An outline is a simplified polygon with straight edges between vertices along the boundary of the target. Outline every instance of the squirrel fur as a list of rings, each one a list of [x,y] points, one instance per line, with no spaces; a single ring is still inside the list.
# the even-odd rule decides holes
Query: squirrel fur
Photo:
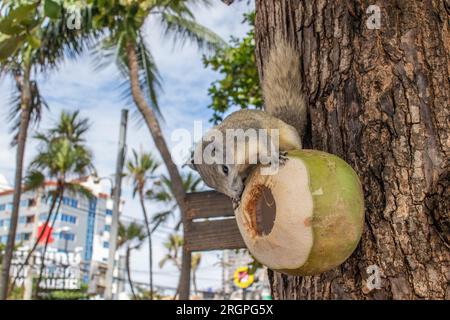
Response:
[[[240,129],[244,130],[251,129],[267,129],[268,137],[272,129],[278,129],[279,140],[278,151],[281,159],[286,151],[302,148],[301,139],[305,130],[307,107],[300,72],[300,60],[296,51],[286,42],[282,40],[277,42],[275,47],[270,51],[268,59],[264,63],[262,87],[265,104],[265,111],[251,110],[242,110],[232,113],[205,135],[201,142],[197,144],[191,158],[188,162],[188,166],[197,171],[208,186],[232,198],[235,205],[239,203],[244,187],[245,180],[255,165],[248,160],[253,152],[261,152],[261,147],[267,151],[267,146],[249,146],[249,140],[244,139],[241,143],[234,144],[234,155],[243,154],[245,158],[230,164],[225,162],[215,163],[207,163],[200,161],[206,148],[212,148],[211,151],[222,154],[230,151],[225,149],[226,144],[213,138],[213,133],[218,131],[225,136],[227,129]]]

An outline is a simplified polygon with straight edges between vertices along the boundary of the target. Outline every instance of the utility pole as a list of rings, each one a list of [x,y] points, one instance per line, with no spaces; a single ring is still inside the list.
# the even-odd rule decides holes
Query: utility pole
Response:
[[[113,195],[113,210],[110,234],[109,253],[106,277],[106,282],[105,299],[112,300],[113,296],[112,291],[114,272],[114,267],[118,233],[119,221],[119,212],[121,193],[121,186],[123,170],[125,158],[126,140],[126,136],[128,116],[128,110],[123,109],[121,113],[121,117],[119,141],[119,148],[117,158],[114,190]]]

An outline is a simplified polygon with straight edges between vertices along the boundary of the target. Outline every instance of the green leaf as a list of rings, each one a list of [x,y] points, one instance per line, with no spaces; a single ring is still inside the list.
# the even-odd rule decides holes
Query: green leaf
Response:
[[[61,9],[60,4],[55,1],[51,0],[45,0],[44,7],[44,14],[48,17],[52,19],[58,19],[60,15],[61,11]]]
[[[8,38],[0,43],[0,60],[4,60],[6,59],[14,53],[20,44],[24,37],[25,36],[18,36],[16,37],[12,37]]]
[[[36,9],[37,3],[33,3],[31,4],[27,4],[21,5],[15,9],[11,11],[9,15],[8,14],[8,19],[15,20],[19,22],[30,17],[34,10]]]
[[[16,35],[22,31],[26,30],[25,29],[19,25],[15,24],[12,20],[8,19],[3,19],[5,20],[0,21],[0,33],[2,33],[8,35]]]
[[[41,46],[41,42],[40,39],[31,35],[30,34],[27,38],[27,40],[33,48],[37,49]]]

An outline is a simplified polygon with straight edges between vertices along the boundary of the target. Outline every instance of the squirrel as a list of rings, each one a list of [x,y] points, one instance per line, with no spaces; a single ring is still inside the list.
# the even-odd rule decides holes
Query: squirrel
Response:
[[[227,148],[221,135],[226,136],[227,130],[240,129],[244,130],[253,129],[257,131],[266,128],[268,137],[272,138],[270,129],[278,129],[278,157],[282,165],[286,159],[286,152],[295,149],[301,149],[302,145],[301,140],[305,130],[307,109],[306,96],[303,91],[300,69],[300,60],[297,53],[292,46],[282,39],[269,53],[269,58],[264,62],[262,88],[265,105],[265,111],[253,110],[242,110],[232,113],[205,135],[201,142],[197,144],[187,164],[190,168],[198,172],[208,186],[230,197],[235,208],[239,205],[240,200],[245,184],[245,180],[256,164],[249,160],[251,156],[268,151],[268,146],[260,143],[245,139],[233,144],[234,148]],[[231,153],[233,162],[223,161],[223,154]],[[212,161],[204,161],[205,151],[211,153]]]

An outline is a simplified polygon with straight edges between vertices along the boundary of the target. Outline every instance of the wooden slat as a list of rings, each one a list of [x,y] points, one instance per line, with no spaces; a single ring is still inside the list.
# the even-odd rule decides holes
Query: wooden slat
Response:
[[[216,220],[190,223],[188,227],[185,231],[185,244],[188,250],[193,251],[205,251],[229,249],[234,249],[245,248],[245,244],[240,233],[235,219],[231,218],[232,219]]]
[[[200,192],[190,193],[186,195],[186,199],[188,206],[188,219],[208,218],[219,217],[229,217],[234,215],[231,199],[224,195],[215,191],[208,191],[204,192]]]

